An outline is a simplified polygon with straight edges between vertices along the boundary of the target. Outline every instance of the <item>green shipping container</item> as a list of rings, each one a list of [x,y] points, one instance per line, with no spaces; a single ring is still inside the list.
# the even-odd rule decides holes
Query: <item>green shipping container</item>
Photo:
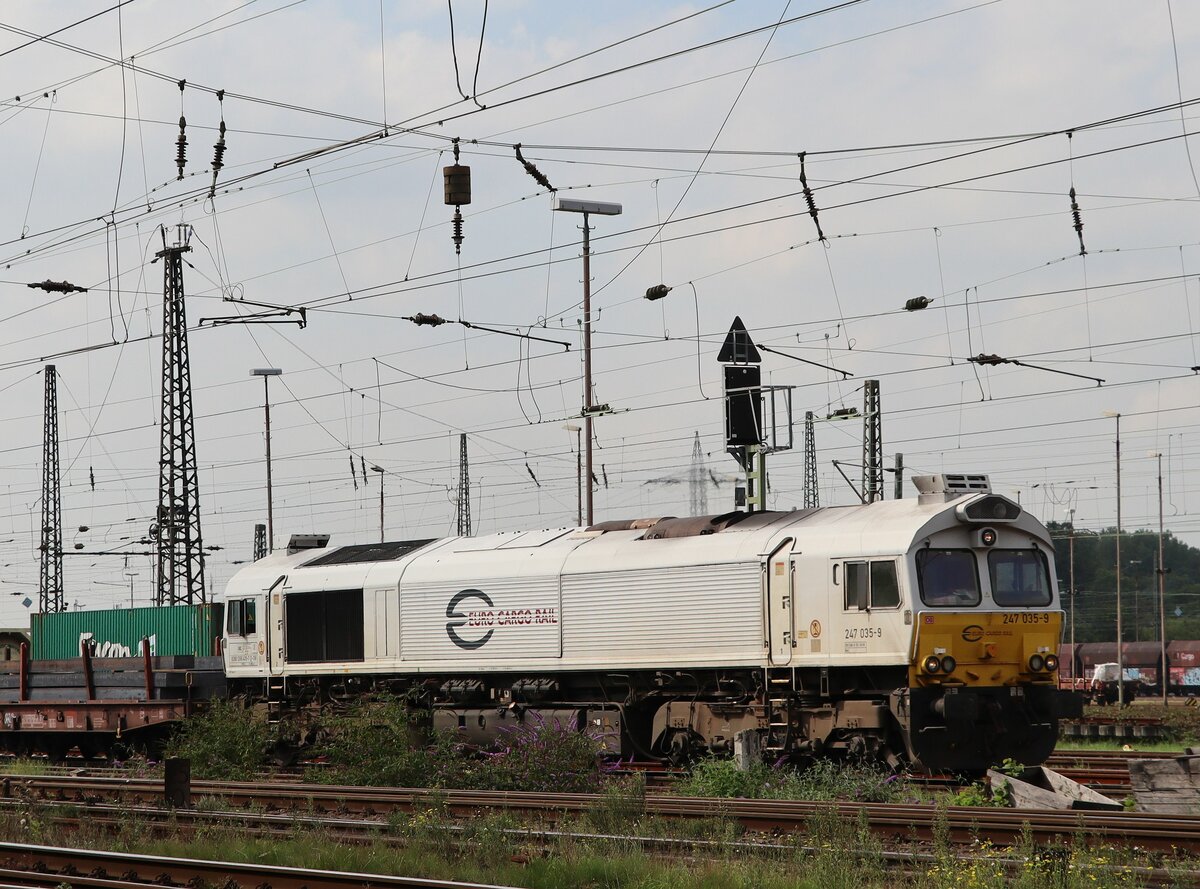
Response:
[[[31,615],[31,655],[34,660],[54,660],[80,657],[80,642],[85,639],[92,641],[94,656],[99,658],[138,657],[141,653],[141,639],[149,638],[152,656],[209,656],[219,653],[216,639],[222,632],[223,604],[209,604],[66,612]]]

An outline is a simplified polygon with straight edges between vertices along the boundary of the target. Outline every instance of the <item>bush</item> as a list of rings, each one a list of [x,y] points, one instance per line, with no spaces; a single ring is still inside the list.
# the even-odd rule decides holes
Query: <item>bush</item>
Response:
[[[312,778],[322,783],[388,786],[443,786],[436,780],[443,766],[434,752],[425,748],[421,732],[415,727],[404,703],[396,698],[359,703],[345,714],[327,718],[323,725],[324,740],[314,751],[328,759],[328,767],[313,771]]]
[[[542,792],[594,792],[599,788],[601,745],[599,739],[587,732],[580,732],[556,719],[546,720],[535,714],[528,714],[524,721],[509,729],[503,729],[497,752],[484,754],[485,758],[480,774],[490,789]]]
[[[218,780],[249,780],[262,767],[269,740],[268,726],[254,713],[233,702],[216,700],[206,710],[185,720],[167,745],[166,756],[190,759],[192,775],[196,778]]]
[[[741,771],[732,760],[709,759],[696,763],[689,777],[679,785],[679,792],[688,795],[712,797],[735,797],[755,799],[788,799],[818,801],[841,800],[863,802],[891,802],[903,799],[909,790],[896,777],[880,768],[865,765],[841,763],[826,759],[819,760],[803,770],[787,766],[772,768],[764,764],[754,764],[749,770]]]
[[[396,698],[361,703],[346,714],[325,721],[326,740],[317,750],[328,759],[328,767],[315,772],[314,779],[325,783],[550,792],[591,792],[599,789],[601,745],[597,738],[554,720],[546,721],[533,714],[503,732],[495,750],[482,752],[467,744],[454,732],[440,732],[429,735],[416,725],[404,703]]]
[[[764,763],[754,763],[749,770],[740,770],[733,761],[725,759],[707,759],[694,764],[690,774],[678,786],[678,792],[685,795],[707,797],[759,799],[764,797],[772,772]]]

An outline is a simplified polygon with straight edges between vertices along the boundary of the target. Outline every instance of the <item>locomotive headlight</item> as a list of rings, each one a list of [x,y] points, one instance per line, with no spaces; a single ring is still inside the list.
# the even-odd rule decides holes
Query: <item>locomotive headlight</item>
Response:
[[[1028,664],[1031,672],[1040,672],[1045,668],[1046,664],[1045,658],[1040,654],[1035,654],[1030,657]]]
[[[1056,670],[1058,666],[1058,658],[1052,654],[1047,654],[1044,659],[1044,666],[1047,671],[1052,672]]]
[[[984,528],[979,535],[980,543],[987,548],[995,545],[997,541],[997,532],[991,528]]]
[[[947,674],[952,673],[955,669],[957,665],[956,659],[950,655],[946,655],[941,660],[940,665],[941,671]]]
[[[937,657],[932,655],[924,659],[923,666],[924,671],[931,674],[937,673],[941,669],[943,661]]]

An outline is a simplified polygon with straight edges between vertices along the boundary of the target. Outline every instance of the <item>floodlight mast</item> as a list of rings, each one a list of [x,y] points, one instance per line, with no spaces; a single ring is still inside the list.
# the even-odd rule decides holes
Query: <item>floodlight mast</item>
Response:
[[[269,377],[282,375],[283,371],[279,368],[255,368],[250,370],[250,377],[262,377],[264,381],[265,450],[267,493],[267,553],[273,552],[273,503],[270,422]]]
[[[593,415],[591,357],[591,312],[589,215],[593,213],[600,215],[614,216],[622,213],[622,205],[617,203],[557,197],[554,209],[557,211],[583,213],[583,345],[584,359],[583,404],[584,436],[585,440],[586,524],[591,527],[594,519],[593,502],[593,440],[592,419]]]
[[[1125,708],[1124,677],[1123,627],[1122,622],[1121,555],[1122,511],[1121,466],[1120,424],[1121,413],[1113,410],[1105,410],[1102,415],[1116,420],[1115,444],[1116,486],[1116,520],[1117,524],[1115,546],[1116,626],[1117,640],[1118,682],[1118,707]]]

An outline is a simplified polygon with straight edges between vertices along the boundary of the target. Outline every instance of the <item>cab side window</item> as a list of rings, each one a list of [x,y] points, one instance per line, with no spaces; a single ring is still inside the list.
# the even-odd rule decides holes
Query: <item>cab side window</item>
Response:
[[[227,604],[227,616],[226,627],[228,636],[240,635],[245,636],[257,633],[256,620],[256,601],[251,599],[230,600]]]
[[[871,607],[876,608],[894,608],[900,606],[900,593],[897,578],[896,565],[894,561],[871,561],[870,573]]]
[[[231,600],[228,604],[227,635],[244,635],[244,608],[245,600]]]
[[[865,609],[868,604],[869,577],[868,570],[868,562],[846,562],[844,566],[844,594],[845,602],[844,606],[846,610]]]
[[[893,560],[844,562],[844,609],[849,610],[857,610],[897,608],[900,604],[900,593],[898,584],[896,566]]]

